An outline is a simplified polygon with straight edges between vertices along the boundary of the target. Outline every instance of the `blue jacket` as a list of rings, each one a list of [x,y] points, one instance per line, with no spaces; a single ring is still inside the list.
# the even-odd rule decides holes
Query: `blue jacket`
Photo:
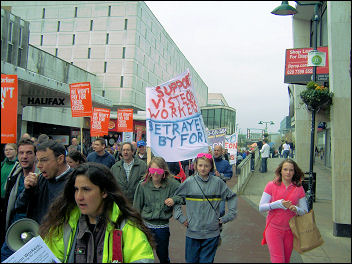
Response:
[[[94,151],[94,152],[89,153],[89,154],[87,157],[87,161],[90,162],[94,162],[102,164],[110,168],[114,165],[116,161],[114,157],[114,156],[109,153],[105,151],[104,155],[100,156]]]
[[[232,175],[232,167],[227,160],[222,159],[222,156],[218,158],[214,158],[215,163],[216,167],[216,169],[218,172],[223,174],[223,176],[229,179],[231,179]]]

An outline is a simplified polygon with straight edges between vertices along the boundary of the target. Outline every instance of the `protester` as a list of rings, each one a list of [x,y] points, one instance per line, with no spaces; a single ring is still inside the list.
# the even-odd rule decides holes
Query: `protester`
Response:
[[[85,156],[80,152],[76,150],[77,151],[74,151],[68,152],[66,159],[66,160],[68,164],[71,168],[75,168],[80,164],[87,162],[87,160]]]
[[[210,173],[213,169],[213,160],[211,154],[207,153],[198,153],[195,163],[196,174],[192,177],[188,177],[179,187],[173,195],[180,196],[185,199],[187,217],[183,215],[181,206],[177,204],[174,209],[174,218],[187,227],[186,236],[186,250],[185,257],[187,263],[212,263],[214,259],[220,240],[220,226],[234,219],[237,213],[237,201],[236,194],[231,191],[224,181]],[[228,203],[229,212],[220,218],[219,205],[221,199],[226,199]]]
[[[259,206],[259,211],[264,212],[269,211],[266,220],[266,227],[262,244],[265,244],[264,240],[266,240],[270,254],[272,263],[289,263],[293,246],[293,235],[289,225],[289,220],[297,214],[302,215],[308,212],[304,189],[302,188],[301,180],[304,179],[304,174],[294,160],[286,159],[282,162],[281,162],[275,171],[275,179],[267,184],[262,195]]]
[[[77,138],[73,137],[71,140],[71,145],[68,147],[73,150],[81,151],[81,146],[80,146],[78,141]]]
[[[263,141],[263,145],[260,151],[262,160],[261,167],[261,173],[263,173],[267,172],[267,159],[269,158],[270,154],[270,147],[267,143],[267,140],[264,139]]]
[[[131,207],[121,190],[110,170],[102,164],[88,162],[78,166],[70,176],[61,195],[55,200],[38,232],[51,250],[60,261],[72,263],[109,263],[113,262],[126,263],[135,262],[150,263],[154,262],[153,247],[153,240],[148,228],[144,225],[141,216],[135,209]],[[121,260],[116,257],[116,250],[123,254]],[[117,236],[118,230],[122,230],[122,234]]]
[[[44,215],[45,215],[51,203],[63,189],[67,176],[73,171],[66,162],[66,153],[65,148],[62,144],[52,140],[48,140],[48,141],[38,144],[36,156],[38,161],[37,166],[41,173],[38,177],[35,173],[29,173],[24,180],[24,189],[16,201],[15,208],[18,210],[27,212],[27,216],[40,224]]]
[[[133,141],[132,142],[133,148],[134,150],[133,155],[135,155],[137,150],[137,142]]]
[[[215,145],[214,148],[214,159],[215,165],[214,174],[219,177],[225,182],[230,179],[232,178],[232,167],[227,160],[224,160],[222,155],[223,151],[223,149],[221,145]],[[220,203],[220,217],[224,215],[225,213],[225,202],[223,199]]]
[[[31,137],[29,133],[24,133],[21,138],[20,140],[23,139],[31,139]]]
[[[123,142],[122,145],[122,159],[114,164],[111,169],[112,172],[117,181],[125,195],[131,204],[133,203],[134,194],[137,186],[139,182],[142,178],[147,170],[147,166],[145,162],[144,162],[138,158],[134,158],[133,154],[135,151],[133,145],[129,142]]]
[[[136,189],[134,197],[133,207],[137,209],[141,214],[146,226],[150,229],[153,234],[157,244],[156,251],[158,257],[161,263],[170,263],[169,254],[169,239],[170,235],[169,224],[169,220],[172,216],[174,204],[181,204],[183,199],[180,197],[173,195],[180,184],[169,171],[165,160],[161,157],[153,157],[149,164],[147,172],[146,172],[144,181],[139,183]]]
[[[141,140],[137,142],[137,152],[136,157],[140,158],[142,160],[147,164],[147,158],[146,145],[145,141]]]
[[[38,137],[38,139],[36,143],[39,144],[43,143],[49,140],[50,139],[48,135],[46,134],[40,134]]]
[[[36,148],[34,143],[29,139],[24,138],[20,140],[17,147],[18,153],[18,158],[19,162],[14,166],[7,179],[6,183],[6,187],[4,201],[4,206],[3,211],[1,215],[3,224],[1,229],[5,231],[1,238],[3,243],[5,237],[4,236],[6,231],[12,223],[26,216],[26,210],[21,210],[15,209],[15,202],[19,195],[24,189],[24,178],[28,176],[31,173],[39,173],[39,171],[36,167],[35,163],[36,159]],[[1,250],[1,262],[8,258],[13,252],[4,241]]]
[[[5,157],[4,161],[1,162],[1,198],[2,200],[5,196],[5,185],[8,176],[14,167],[18,162],[17,155],[17,148],[16,144],[12,143],[9,143],[5,145],[4,151]]]
[[[255,169],[255,150],[253,147],[250,152],[251,156],[250,164],[251,168],[252,173]]]
[[[114,156],[109,153],[105,150],[106,144],[104,139],[102,138],[98,138],[94,140],[93,145],[94,152],[91,152],[87,157],[87,161],[90,162],[95,162],[103,164],[109,168],[110,168],[115,164],[115,160]]]

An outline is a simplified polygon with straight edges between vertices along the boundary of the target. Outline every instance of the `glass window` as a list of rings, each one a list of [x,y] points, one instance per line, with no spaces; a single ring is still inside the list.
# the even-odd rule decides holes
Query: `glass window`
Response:
[[[108,16],[112,15],[111,14],[111,6],[108,6]]]
[[[45,17],[45,8],[43,8],[42,15],[43,20]]]
[[[123,86],[123,84],[124,76],[121,76],[120,85],[121,89]]]
[[[107,62],[104,62],[104,73],[106,73],[107,69]]]
[[[90,20],[90,31],[94,30],[93,29],[93,20]]]
[[[18,51],[18,57],[17,66],[21,66],[21,61],[23,49],[21,48],[19,48]]]
[[[12,43],[13,33],[13,25],[15,25],[11,22],[9,23],[9,27],[8,42],[11,43]]]
[[[22,47],[22,30],[23,32],[22,27],[20,27],[19,30],[19,42],[18,40],[19,44],[19,47]]]
[[[125,19],[124,28],[124,30],[127,30],[128,23],[128,19]]]
[[[43,35],[41,35],[40,47],[41,46],[43,45]]]
[[[106,44],[110,43],[109,42],[109,33],[107,33],[106,36]]]
[[[215,109],[215,113],[214,126],[216,128],[220,128],[221,111],[223,109]]]
[[[125,55],[126,47],[123,47],[122,56],[122,58],[125,58]]]
[[[58,48],[56,48],[55,51],[55,55],[57,58],[58,54]]]
[[[75,34],[73,34],[72,43],[72,45],[75,45]]]
[[[91,52],[91,48],[88,48],[88,58],[90,58]]]
[[[60,21],[58,21],[57,26],[57,32],[61,31],[60,30]]]
[[[78,7],[75,7],[75,10],[74,17],[78,17],[77,16]]]

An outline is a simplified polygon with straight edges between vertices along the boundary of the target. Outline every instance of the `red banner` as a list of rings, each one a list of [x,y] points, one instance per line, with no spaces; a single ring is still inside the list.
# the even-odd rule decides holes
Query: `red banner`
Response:
[[[313,68],[312,66],[307,66],[308,60],[308,53],[314,49],[312,48],[302,48],[298,49],[287,49],[286,52],[285,70],[284,83],[305,84],[312,80]],[[318,47],[317,50],[321,52],[326,52],[326,66],[317,67],[317,81],[328,81],[329,75],[328,47]]]
[[[133,109],[118,109],[117,112],[117,132],[133,132]]]
[[[1,144],[12,143],[17,143],[17,119],[18,97],[18,80],[17,75],[9,75],[1,74]]]
[[[91,119],[91,126],[90,131],[91,137],[98,136],[108,135],[108,130],[110,118],[110,109],[98,108],[94,108],[93,113]]]
[[[91,89],[90,82],[83,82],[79,83],[74,83],[70,84],[70,91],[71,107],[72,117],[78,117],[91,116],[92,114],[92,102]]]

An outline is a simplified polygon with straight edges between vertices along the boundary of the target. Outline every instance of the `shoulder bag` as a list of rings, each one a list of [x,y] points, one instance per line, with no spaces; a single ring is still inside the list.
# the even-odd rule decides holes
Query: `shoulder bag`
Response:
[[[296,215],[290,219],[289,224],[294,237],[293,246],[296,251],[301,254],[305,252],[309,251],[322,245],[324,242],[318,229],[315,220],[314,212],[313,209],[307,213],[301,216]]]

